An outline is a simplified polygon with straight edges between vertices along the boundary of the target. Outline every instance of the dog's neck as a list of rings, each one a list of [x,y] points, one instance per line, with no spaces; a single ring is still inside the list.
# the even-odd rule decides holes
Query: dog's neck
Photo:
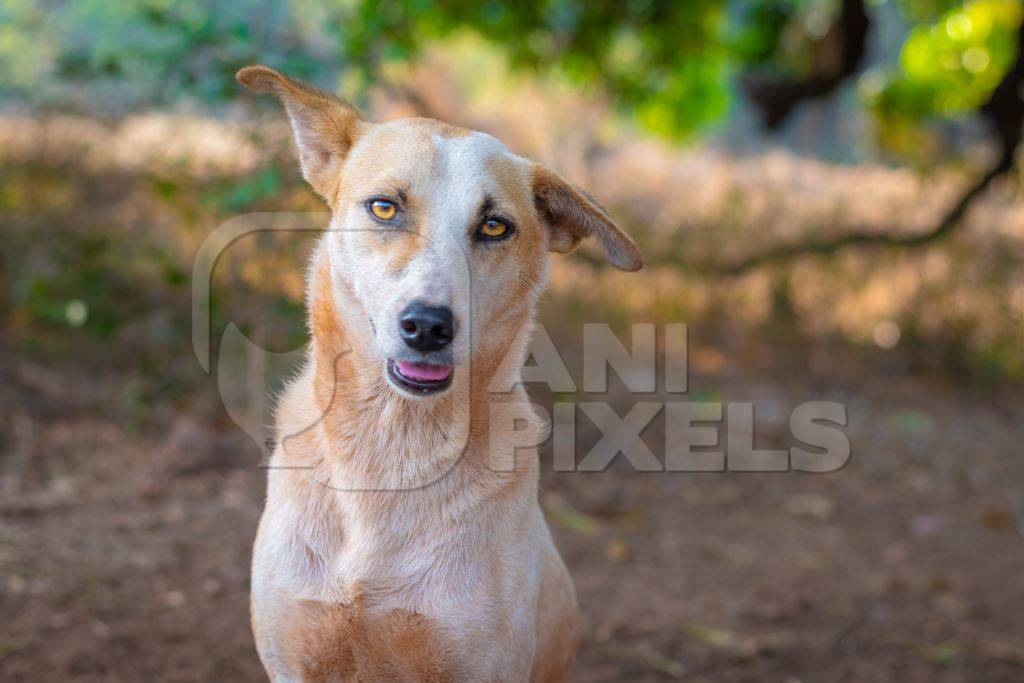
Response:
[[[479,354],[488,360],[471,363],[471,372],[456,373],[451,390],[436,399],[418,400],[401,397],[384,379],[380,360],[371,351],[372,330],[352,290],[333,277],[329,256],[323,243],[314,258],[308,298],[310,322],[313,339],[310,351],[315,399],[320,415],[321,444],[332,468],[332,483],[336,488],[360,490],[404,490],[424,488],[454,473],[492,479],[499,484],[520,468],[495,470],[489,459],[494,441],[509,437],[496,431],[490,415],[490,386],[516,387],[499,401],[529,401],[519,382],[534,312],[531,304],[518,319],[508,321],[511,342]],[[524,470],[535,471],[535,463],[529,463]]]

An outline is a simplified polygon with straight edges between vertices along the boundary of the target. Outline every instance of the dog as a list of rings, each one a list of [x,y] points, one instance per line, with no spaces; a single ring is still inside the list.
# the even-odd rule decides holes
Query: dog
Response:
[[[307,294],[310,343],[305,363],[280,396],[275,415],[277,443],[269,464],[267,497],[253,550],[250,614],[258,653],[272,681],[562,681],[568,677],[582,633],[575,591],[538,505],[538,445],[546,431],[518,381],[541,292],[547,280],[548,252],[570,252],[583,238],[595,237],[611,265],[630,272],[643,267],[638,247],[593,200],[547,168],[515,155],[492,136],[420,117],[373,123],[339,98],[262,65],[239,70],[236,80],[255,92],[273,94],[283,103],[297,143],[303,177],[330,207],[332,219],[311,256]],[[513,451],[510,459],[494,464],[496,451]]]

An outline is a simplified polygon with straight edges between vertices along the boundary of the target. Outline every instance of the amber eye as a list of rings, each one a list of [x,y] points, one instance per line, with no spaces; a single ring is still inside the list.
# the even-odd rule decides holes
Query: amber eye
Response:
[[[492,240],[503,239],[511,234],[511,229],[508,225],[501,221],[496,219],[488,219],[482,223],[478,229],[477,233],[480,238]]]
[[[387,221],[393,219],[397,212],[397,207],[393,202],[385,200],[373,200],[370,205],[370,211],[378,219]]]

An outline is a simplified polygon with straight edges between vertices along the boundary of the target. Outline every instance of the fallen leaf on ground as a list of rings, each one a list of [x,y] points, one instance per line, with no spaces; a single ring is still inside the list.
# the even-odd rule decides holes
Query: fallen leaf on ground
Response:
[[[675,678],[680,678],[685,674],[686,668],[682,662],[670,658],[655,650],[648,645],[630,646],[607,645],[602,648],[607,655],[615,659],[659,671]]]
[[[571,530],[590,535],[597,533],[601,526],[597,519],[572,507],[569,503],[559,496],[548,495],[544,498],[542,506],[549,519]]]

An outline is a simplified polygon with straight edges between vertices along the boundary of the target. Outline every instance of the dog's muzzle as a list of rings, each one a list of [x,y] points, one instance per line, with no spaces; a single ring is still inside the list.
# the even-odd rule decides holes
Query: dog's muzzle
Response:
[[[423,396],[442,392],[451,386],[454,369],[450,359],[450,350],[446,351],[453,340],[456,332],[454,316],[450,308],[429,306],[421,302],[413,302],[402,311],[398,318],[399,334],[405,345],[413,352],[413,358],[392,359],[387,362],[387,376],[392,384],[410,394],[417,396]]]

